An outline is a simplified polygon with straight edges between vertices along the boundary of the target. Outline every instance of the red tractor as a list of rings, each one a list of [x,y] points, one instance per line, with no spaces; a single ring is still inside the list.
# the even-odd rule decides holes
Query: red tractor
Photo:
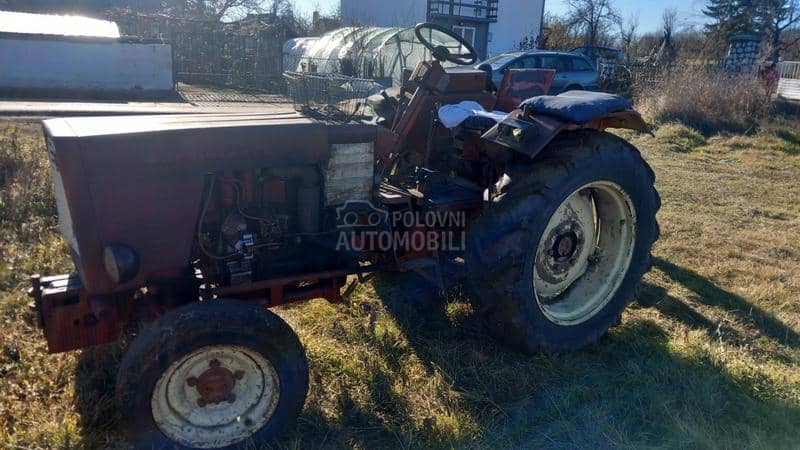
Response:
[[[116,387],[122,426],[132,441],[145,447],[221,448],[271,441],[295,421],[304,404],[308,383],[308,363],[296,334],[268,307],[314,298],[340,301],[347,277],[382,270],[414,270],[441,284],[461,280],[495,336],[523,352],[576,350],[595,342],[619,319],[643,274],[651,267],[650,250],[659,233],[656,216],[661,201],[653,186],[654,174],[635,147],[604,129],[615,127],[649,131],[628,100],[607,94],[578,92],[524,99],[527,93],[546,92],[552,71],[509,71],[502,86],[492,86],[483,70],[444,68],[442,64],[471,65],[477,54],[465,41],[436,25],[420,24],[415,33],[435,58],[419,64],[399,92],[384,92],[369,99],[376,116],[337,122],[296,113],[159,116],[57,119],[44,121],[61,229],[72,252],[77,274],[33,278],[31,292],[51,352],[62,352],[117,341],[141,316],[154,319],[134,333],[121,364]],[[487,110],[507,108],[508,115],[497,120],[476,114],[447,129],[438,115],[441,107],[471,100]]]

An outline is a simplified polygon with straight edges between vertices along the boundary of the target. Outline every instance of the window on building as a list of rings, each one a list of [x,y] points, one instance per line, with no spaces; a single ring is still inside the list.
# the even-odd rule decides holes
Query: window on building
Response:
[[[453,26],[453,31],[458,35],[463,38],[466,42],[473,46],[475,45],[475,34],[476,30],[474,27],[458,26]]]

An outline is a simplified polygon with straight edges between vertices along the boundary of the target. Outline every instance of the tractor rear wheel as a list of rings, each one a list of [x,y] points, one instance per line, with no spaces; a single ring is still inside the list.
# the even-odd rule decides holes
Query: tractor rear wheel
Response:
[[[554,352],[575,350],[595,342],[617,321],[634,293],[636,286],[651,264],[650,250],[659,233],[656,216],[661,201],[653,186],[654,173],[633,146],[614,135],[593,131],[582,131],[562,135],[531,163],[510,168],[497,184],[489,202],[470,230],[467,247],[470,287],[491,331],[500,339],[527,353],[543,350]]]
[[[158,319],[134,339],[121,363],[117,380],[116,392],[123,430],[139,448],[234,448],[246,444],[260,445],[272,441],[286,428],[294,423],[304,404],[308,385],[308,368],[304,351],[296,335],[282,319],[264,308],[234,300],[211,300],[187,305],[172,311]]]

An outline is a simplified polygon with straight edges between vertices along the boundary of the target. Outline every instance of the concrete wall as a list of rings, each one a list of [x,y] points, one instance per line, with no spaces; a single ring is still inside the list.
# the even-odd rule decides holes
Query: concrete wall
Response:
[[[166,44],[131,43],[108,41],[41,39],[0,35],[0,90],[33,90],[116,91],[169,91],[173,89],[173,68],[171,48]]]
[[[343,26],[361,26],[365,25],[409,27],[426,20],[427,12],[427,0],[341,0],[341,13]]]
[[[488,45],[488,55],[492,56],[517,49],[519,42],[526,36],[538,36],[541,30],[541,23],[545,0],[498,0],[498,22],[490,24],[491,39]]]

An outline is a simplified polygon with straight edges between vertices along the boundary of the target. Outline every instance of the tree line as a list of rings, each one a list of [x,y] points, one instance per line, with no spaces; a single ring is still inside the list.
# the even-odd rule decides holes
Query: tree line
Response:
[[[159,12],[182,18],[219,21],[227,17],[242,16],[252,13],[272,13],[276,15],[288,15],[294,13],[293,6],[289,0],[0,0],[0,9],[14,11],[42,13],[81,14],[92,16],[101,16],[107,11],[114,9],[129,9],[142,12]]]
[[[708,19],[703,27],[680,23],[677,10],[668,8],[663,12],[660,31],[638,34],[639,25],[637,16],[624,17],[611,0],[567,0],[568,12],[564,15],[545,14],[543,37],[538,41],[531,36],[519,44],[523,49],[537,46],[554,49],[569,49],[581,46],[612,46],[620,48],[629,58],[672,59],[682,52],[698,57],[718,58],[724,55],[731,37],[741,34],[755,34],[763,37],[767,45],[768,57],[776,62],[782,53],[800,57],[800,0],[707,0],[702,12]]]

